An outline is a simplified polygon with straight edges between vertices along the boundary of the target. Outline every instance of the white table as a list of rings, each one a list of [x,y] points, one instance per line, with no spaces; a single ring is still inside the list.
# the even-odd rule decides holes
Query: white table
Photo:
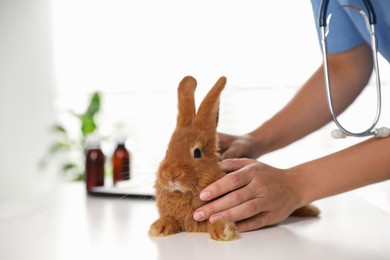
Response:
[[[390,183],[386,182],[363,189],[319,201],[315,203],[322,211],[320,218],[290,218],[276,226],[241,234],[241,239],[230,242],[219,242],[211,240],[208,234],[182,233],[167,238],[154,238],[147,235],[148,227],[158,216],[155,201],[141,198],[98,197],[86,194],[83,183],[70,183],[55,189],[51,193],[36,197],[27,197],[21,200],[0,204],[0,259],[46,259],[50,260],[63,259],[170,259],[310,259],[390,259]]]

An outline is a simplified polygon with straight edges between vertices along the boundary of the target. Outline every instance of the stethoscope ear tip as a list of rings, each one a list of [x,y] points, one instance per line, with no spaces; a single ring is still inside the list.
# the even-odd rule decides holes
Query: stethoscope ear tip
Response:
[[[381,138],[388,137],[390,134],[390,129],[386,127],[380,127],[382,128],[377,128],[373,131],[367,132],[363,135],[357,135],[351,134],[351,136],[358,136],[362,137],[367,136],[374,135],[377,137]],[[349,136],[340,129],[335,129],[331,132],[331,136],[336,139],[338,139],[347,138],[345,137]]]
[[[378,137],[386,137],[390,135],[390,129],[386,127],[382,127],[380,128],[376,128],[375,131],[375,135]]]
[[[336,139],[346,138],[347,136],[346,134],[339,129],[335,129],[331,132],[331,136]]]

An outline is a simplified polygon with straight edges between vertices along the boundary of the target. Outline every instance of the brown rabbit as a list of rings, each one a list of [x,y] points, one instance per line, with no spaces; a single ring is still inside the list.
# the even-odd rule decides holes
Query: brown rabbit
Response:
[[[193,77],[187,76],[180,83],[178,89],[178,112],[176,129],[172,135],[165,157],[159,167],[155,184],[155,196],[160,217],[150,226],[149,235],[154,236],[168,236],[182,231],[193,232],[208,232],[212,239],[223,241],[239,239],[239,234],[234,223],[221,220],[211,223],[207,220],[199,222],[193,219],[194,210],[207,203],[199,199],[200,191],[225,175],[219,163],[220,159],[218,152],[217,128],[219,112],[219,97],[226,84],[226,77],[221,77],[205,97],[196,113],[194,94],[197,82]],[[318,215],[318,210],[312,206],[296,210],[297,215]]]

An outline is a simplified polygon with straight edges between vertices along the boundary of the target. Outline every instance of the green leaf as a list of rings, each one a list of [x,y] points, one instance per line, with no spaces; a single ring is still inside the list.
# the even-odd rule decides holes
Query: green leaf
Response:
[[[65,128],[63,126],[59,125],[54,125],[53,128],[54,131],[57,132],[66,133],[67,132]]]
[[[74,163],[68,163],[64,165],[63,165],[62,169],[64,170],[62,171],[67,171],[73,169],[77,169],[77,165]]]
[[[75,112],[72,110],[68,110],[69,113],[81,120],[81,119],[83,115],[81,114],[79,114]]]
[[[70,144],[65,142],[57,141],[59,142],[57,142],[53,144],[52,145],[50,149],[51,152],[56,152],[60,150],[65,150],[70,148]]]
[[[95,124],[93,116],[87,115],[85,115],[81,117],[82,123],[81,129],[84,136],[86,136],[91,133],[96,129],[96,124]]]
[[[84,181],[84,174],[82,173],[78,173],[78,175],[72,180],[75,181]]]
[[[95,92],[91,100],[88,108],[85,115],[93,116],[93,115],[99,111],[100,107],[100,94],[97,92]]]

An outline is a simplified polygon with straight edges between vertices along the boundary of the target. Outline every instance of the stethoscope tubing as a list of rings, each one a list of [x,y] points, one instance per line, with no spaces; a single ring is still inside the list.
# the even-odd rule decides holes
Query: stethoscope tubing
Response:
[[[327,16],[327,12],[329,1],[330,0],[322,0],[320,7],[319,16],[319,27],[321,27],[326,26]],[[376,15],[373,7],[370,1],[371,0],[362,0],[366,8],[368,15],[370,25],[371,24],[376,24],[377,20],[376,19]]]
[[[319,18],[319,26],[321,30],[321,43],[323,55],[325,82],[327,95],[327,99],[331,115],[333,120],[342,133],[338,132],[335,134],[331,134],[336,138],[342,138],[347,136],[364,137],[364,136],[377,135],[381,136],[384,129],[382,128],[373,130],[378,122],[380,117],[381,109],[381,89],[379,71],[377,53],[377,39],[375,33],[376,16],[373,8],[369,0],[362,0],[367,10],[368,15],[361,9],[355,6],[348,5],[339,7],[327,16],[327,11],[329,0],[323,0],[320,5]],[[367,28],[371,37],[371,45],[373,57],[373,64],[376,78],[377,100],[377,108],[375,118],[373,124],[365,131],[358,133],[351,132],[344,128],[338,120],[334,109],[331,90],[329,74],[328,59],[326,38],[329,32],[329,25],[332,15],[336,10],[345,7],[351,7],[359,11],[363,16],[366,22]]]

